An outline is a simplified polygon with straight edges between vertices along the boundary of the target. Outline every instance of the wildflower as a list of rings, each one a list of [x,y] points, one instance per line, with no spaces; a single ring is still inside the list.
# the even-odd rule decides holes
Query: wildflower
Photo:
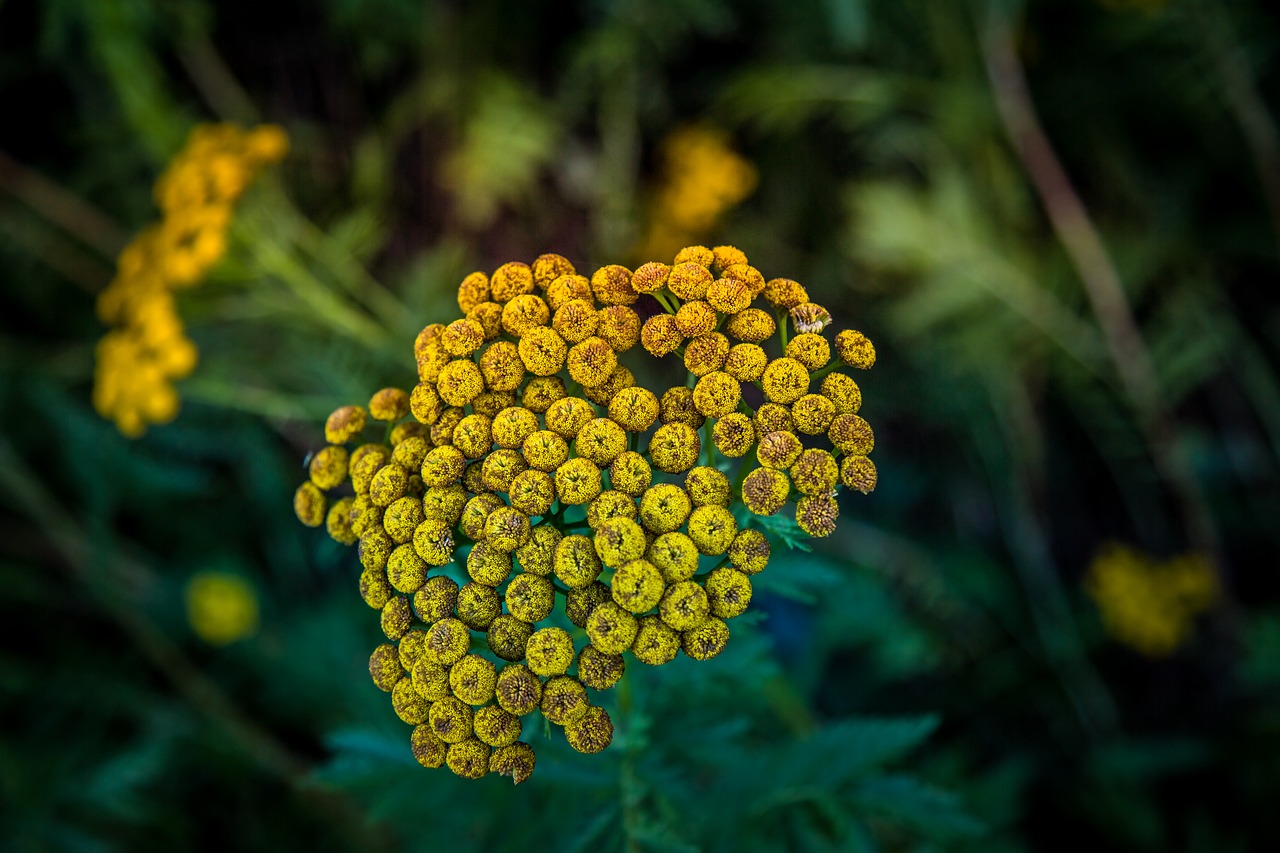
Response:
[[[869,424],[859,416],[851,414],[843,414],[835,417],[830,425],[828,436],[834,446],[846,454],[866,456],[874,448],[874,434]]]
[[[534,632],[527,643],[526,656],[530,670],[537,675],[544,676],[560,675],[566,672],[573,660],[574,654],[572,639],[562,628],[549,627]]]
[[[244,579],[236,575],[220,572],[201,572],[194,575],[187,583],[185,596],[188,621],[196,635],[210,645],[219,646],[228,645],[251,635],[257,630],[259,614],[257,598],[251,585]]]
[[[539,706],[544,683],[532,671],[529,667],[522,664],[511,664],[502,669],[496,680],[495,695],[498,705],[505,710],[517,716],[523,716]]]
[[[735,339],[740,341],[758,344],[773,337],[776,331],[776,324],[772,316],[764,310],[753,308],[747,308],[736,313],[728,319],[725,327],[728,334]]]
[[[493,301],[504,304],[519,296],[533,293],[535,287],[532,269],[527,264],[512,262],[503,265],[494,272],[490,280],[490,285]]]
[[[701,451],[701,444],[697,432],[685,423],[667,423],[657,429],[649,444],[649,451],[654,467],[667,473],[676,474],[685,472],[695,464]]]
[[[730,348],[727,338],[718,332],[709,332],[700,335],[689,341],[686,347],[684,359],[686,369],[698,378],[715,371],[719,371],[725,364]]]
[[[1185,555],[1165,562],[1158,562],[1131,548],[1111,543],[1101,549],[1090,564],[1086,577],[1085,588],[1098,607],[1104,628],[1116,640],[1151,658],[1167,657],[1188,642],[1193,634],[1197,617],[1211,606],[1218,597],[1217,577],[1208,561],[1198,554]]]
[[[615,571],[611,584],[612,595],[615,602],[632,613],[639,614],[646,612],[658,604],[664,589],[664,580],[659,570],[649,561],[642,559],[634,559],[623,564]]]
[[[720,453],[729,458],[738,458],[747,454],[756,442],[756,432],[750,418],[743,414],[736,412],[721,417],[714,425],[712,434],[715,447]]]
[[[854,488],[866,495],[875,489],[877,481],[877,471],[873,462],[866,456],[847,456],[840,462],[840,477],[842,484],[849,488]]]
[[[577,722],[585,716],[589,707],[586,689],[582,683],[573,677],[558,675],[548,679],[543,688],[540,708],[546,719],[555,724],[565,726]]]
[[[852,330],[844,330],[837,334],[835,340],[836,349],[842,361],[848,365],[862,369],[867,369],[873,366],[875,362],[875,349],[871,342],[860,332]]]
[[[613,601],[605,601],[594,608],[586,620],[586,631],[592,645],[603,653],[620,654],[630,649],[638,629],[638,623],[634,615],[623,608]]]
[[[325,523],[335,540],[357,543],[360,595],[379,612],[381,632],[394,643],[371,658],[371,676],[391,694],[395,712],[415,729],[410,742],[418,762],[472,777],[492,771],[526,779],[536,763],[532,746],[518,742],[524,716],[538,709],[582,752],[599,751],[612,739],[612,723],[587,699],[587,691],[611,689],[624,674],[627,655],[647,665],[662,666],[681,652],[700,661],[717,656],[730,638],[725,621],[746,612],[752,597],[751,577],[768,567],[770,545],[762,531],[737,523],[737,500],[753,515],[777,514],[793,500],[798,527],[815,538],[834,532],[839,488],[874,489],[871,428],[859,414],[862,391],[830,361],[829,316],[795,282],[767,281],[735,247],[694,247],[679,252],[673,265],[603,266],[588,281],[557,255],[466,278],[459,290],[460,320],[427,326],[413,343],[419,382],[409,393],[383,388],[363,407],[340,408],[329,420],[329,444],[314,455],[295,498],[296,513],[307,524]],[[640,343],[652,358],[678,350],[693,379],[688,387],[646,388],[617,357]],[[789,313],[797,333],[771,362],[764,343],[779,330],[771,314],[752,304],[758,297]],[[456,543],[467,542],[464,586],[431,568],[454,562]],[[632,306],[645,292],[669,310],[642,323]],[[386,422],[390,439],[357,445],[369,418]],[[553,622],[561,592],[565,619],[586,633],[586,644]],[[758,383],[766,398],[752,410],[741,383]],[[835,346],[843,364],[860,344],[847,336]],[[708,418],[712,463],[699,465]],[[349,480],[355,496],[326,498]],[[716,567],[699,575],[702,559],[722,557]]]
[[[730,635],[727,625],[717,617],[712,616],[707,618],[700,626],[691,630],[682,632],[681,637],[681,647],[687,656],[695,660],[703,661],[711,659],[720,653],[726,646]]]
[[[658,314],[647,319],[641,330],[641,342],[644,348],[652,355],[658,358],[664,357],[679,348],[685,339],[673,314]]]
[[[636,637],[633,643],[631,652],[638,661],[653,666],[659,666],[668,663],[676,657],[680,648],[680,634],[656,616],[651,615],[640,618]]]
[[[792,358],[784,357],[773,361],[766,367],[762,376],[763,389],[770,402],[781,404],[790,404],[808,392],[810,384],[809,374],[802,363]]]
[[[741,571],[728,567],[714,569],[707,577],[705,583],[706,594],[711,615],[724,619],[732,618],[746,611],[751,599],[752,589],[749,577]]]
[[[660,534],[676,531],[683,526],[694,505],[688,492],[673,484],[661,483],[650,487],[641,498],[639,516],[647,530]]]
[[[701,625],[710,613],[707,594],[699,584],[686,580],[669,585],[661,599],[659,610],[662,621],[676,631],[691,630]]]
[[[610,717],[604,709],[593,705],[580,720],[566,727],[565,732],[567,741],[576,751],[586,754],[597,753],[608,747],[612,739],[613,727]]]
[[[745,506],[756,515],[768,516],[777,513],[785,504],[790,492],[790,483],[786,475],[778,470],[763,467],[750,472],[744,479],[741,493]]]

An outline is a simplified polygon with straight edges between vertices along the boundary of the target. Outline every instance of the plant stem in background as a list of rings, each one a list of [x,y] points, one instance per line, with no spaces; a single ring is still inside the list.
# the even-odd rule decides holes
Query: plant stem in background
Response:
[[[1041,202],[1053,228],[1084,288],[1125,394],[1135,414],[1154,463],[1175,498],[1191,544],[1210,558],[1220,576],[1224,570],[1221,548],[1209,507],[1185,452],[1179,446],[1176,424],[1163,399],[1156,372],[1126,297],[1121,280],[1097,230],[1063,168],[1036,114],[1022,65],[1014,46],[1012,22],[995,2],[989,8],[982,36],[982,47],[996,105],[1003,127]]]
[[[1201,2],[1192,4],[1193,22],[1198,33],[1204,40],[1220,82],[1226,104],[1239,126],[1250,152],[1271,217],[1271,223],[1280,251],[1280,134],[1259,92],[1253,75],[1245,59],[1242,46],[1232,30],[1226,7]]]
[[[30,208],[51,223],[58,226],[104,256],[113,260],[128,240],[129,235],[110,217],[72,192],[46,177],[20,164],[4,152],[0,150],[0,188]]]

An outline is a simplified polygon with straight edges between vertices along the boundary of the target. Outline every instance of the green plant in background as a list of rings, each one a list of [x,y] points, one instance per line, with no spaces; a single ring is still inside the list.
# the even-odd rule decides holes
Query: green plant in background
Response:
[[[464,318],[426,326],[413,342],[419,382],[411,392],[389,387],[374,394],[367,407],[345,405],[328,416],[325,446],[310,459],[310,476],[293,498],[297,518],[346,545],[359,544],[361,596],[380,616],[387,643],[376,648],[368,665],[375,685],[391,694],[397,716],[414,727],[411,743],[418,763],[476,780],[493,771],[520,783],[531,776],[537,758],[520,719],[538,709],[580,753],[598,753],[611,744],[615,727],[607,710],[590,702],[588,690],[607,691],[625,677],[624,653],[649,666],[669,664],[680,652],[699,662],[719,656],[731,637],[725,620],[744,615],[752,598],[752,577],[765,569],[772,549],[765,534],[746,525],[751,514],[768,519],[779,513],[810,537],[827,537],[836,530],[838,486],[869,492],[876,486],[872,429],[860,415],[862,392],[841,367],[871,368],[876,351],[865,335],[845,329],[834,336],[837,360],[822,333],[832,318],[795,280],[765,278],[736,247],[681,248],[672,263],[600,267],[588,280],[563,256],[549,254],[465,277],[456,297]],[[641,386],[620,359],[640,346],[655,360],[678,353],[688,371],[688,382],[659,393]],[[370,421],[384,424],[384,442],[359,443]],[[355,494],[330,502],[326,494],[349,483]],[[835,451],[804,445],[816,438],[829,440]],[[756,406],[744,399],[743,386],[754,386]],[[644,320],[635,307],[661,309]]]

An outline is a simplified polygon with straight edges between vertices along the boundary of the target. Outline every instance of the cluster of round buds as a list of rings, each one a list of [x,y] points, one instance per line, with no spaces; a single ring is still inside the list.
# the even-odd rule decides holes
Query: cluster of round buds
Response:
[[[586,278],[558,254],[465,277],[457,291],[461,318],[424,328],[414,345],[418,382],[411,390],[383,388],[364,406],[344,406],[328,417],[325,446],[309,460],[309,479],[294,494],[297,517],[359,551],[360,594],[380,615],[385,637],[370,659],[372,680],[391,695],[395,712],[414,729],[410,742],[418,762],[474,779],[494,771],[522,782],[534,769],[534,749],[522,739],[526,716],[538,711],[580,752],[597,753],[611,743],[614,723],[593,697],[617,684],[630,660],[657,667],[683,655],[703,662],[721,653],[730,637],[728,622],[748,609],[754,576],[769,563],[770,543],[749,521],[792,504],[799,527],[816,537],[833,531],[840,484],[868,492],[875,486],[871,430],[858,415],[861,391],[839,366],[871,367],[875,350],[859,332],[840,332],[831,344],[821,335],[831,316],[790,280],[766,281],[738,249],[690,247],[669,265],[605,266]],[[679,353],[690,381],[659,393],[639,385],[623,357],[660,358]],[[362,438],[381,421],[383,441]]]

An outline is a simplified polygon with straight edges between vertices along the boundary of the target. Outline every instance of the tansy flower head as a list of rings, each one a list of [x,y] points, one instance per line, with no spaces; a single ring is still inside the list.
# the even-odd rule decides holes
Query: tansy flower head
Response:
[[[680,655],[710,661],[731,639],[726,621],[747,612],[752,598],[752,578],[770,559],[769,539],[751,521],[792,507],[799,530],[818,538],[836,529],[838,489],[870,492],[876,484],[872,429],[860,413],[862,390],[842,369],[869,366],[874,352],[858,332],[824,336],[830,318],[795,281],[765,278],[736,248],[686,248],[671,265],[605,266],[586,279],[558,254],[466,277],[458,288],[461,317],[426,326],[413,343],[418,383],[410,392],[383,388],[365,406],[342,407],[326,423],[327,444],[314,454],[294,498],[299,519],[358,549],[360,595],[379,615],[378,631],[390,641],[370,658],[370,674],[412,731],[409,744],[418,763],[475,779],[492,771],[525,780],[536,765],[533,746],[517,741],[527,715],[536,711],[561,727],[573,748],[589,754],[609,746],[613,724],[586,692],[615,687],[631,659],[661,667]],[[652,386],[646,378],[664,369],[656,362],[677,352],[692,377],[686,385]],[[357,445],[370,419],[384,422],[390,439]],[[438,569],[456,562],[469,578],[462,586]],[[138,310],[119,298],[105,307],[117,313]],[[640,321],[657,304],[664,312]]]

